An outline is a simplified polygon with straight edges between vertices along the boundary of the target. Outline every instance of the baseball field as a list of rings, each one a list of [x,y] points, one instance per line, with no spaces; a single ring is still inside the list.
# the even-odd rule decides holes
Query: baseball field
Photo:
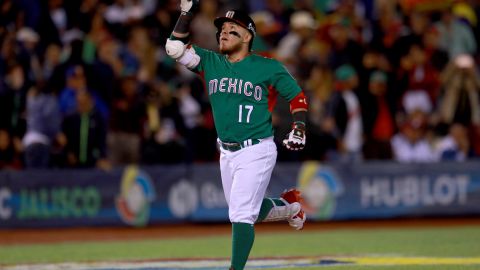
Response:
[[[480,270],[480,218],[456,218],[452,219],[418,219],[379,221],[329,222],[309,223],[304,230],[299,232],[290,230],[287,224],[257,224],[255,243],[246,269],[309,269],[375,270],[379,269],[398,270],[439,269],[443,270],[472,269]],[[88,228],[32,230],[28,229],[0,230],[0,269],[11,270],[41,269],[60,270],[68,269],[73,270],[114,270],[121,269],[144,270],[199,269],[227,269],[231,250],[230,243],[230,228],[228,224],[208,224],[180,225],[151,226],[143,229],[125,228]]]

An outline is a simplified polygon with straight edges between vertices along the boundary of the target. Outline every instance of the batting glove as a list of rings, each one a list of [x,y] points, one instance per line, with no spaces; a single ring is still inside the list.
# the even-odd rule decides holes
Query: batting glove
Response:
[[[181,11],[184,12],[192,12],[192,13],[198,10],[199,4],[199,0],[181,0],[181,5],[180,3]]]
[[[306,141],[305,128],[305,124],[301,122],[295,122],[293,125],[292,131],[289,132],[286,137],[283,141],[283,145],[288,149],[293,151],[297,151],[301,150],[305,147]]]

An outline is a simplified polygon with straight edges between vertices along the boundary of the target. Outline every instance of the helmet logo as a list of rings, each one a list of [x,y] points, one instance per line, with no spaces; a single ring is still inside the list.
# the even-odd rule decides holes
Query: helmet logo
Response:
[[[229,11],[226,13],[226,17],[229,18],[233,18],[233,17],[235,13],[235,11]]]
[[[246,28],[248,29],[254,33],[255,33],[255,30],[252,24],[253,23],[249,23],[248,27]]]

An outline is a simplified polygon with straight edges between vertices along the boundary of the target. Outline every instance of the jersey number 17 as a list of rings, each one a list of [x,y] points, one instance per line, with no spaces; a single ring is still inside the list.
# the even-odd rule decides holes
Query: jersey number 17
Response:
[[[254,107],[253,105],[239,105],[239,113],[238,122],[241,123],[243,122],[250,123],[250,117]],[[246,112],[247,110],[246,117],[245,122],[243,118],[243,113],[244,109]]]

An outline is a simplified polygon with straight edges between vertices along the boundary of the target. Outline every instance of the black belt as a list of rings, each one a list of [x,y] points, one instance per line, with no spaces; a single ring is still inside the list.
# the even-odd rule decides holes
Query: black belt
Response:
[[[222,148],[229,151],[234,152],[246,147],[258,144],[261,140],[259,139],[249,139],[239,143],[241,142],[223,142],[219,140],[219,143]]]

